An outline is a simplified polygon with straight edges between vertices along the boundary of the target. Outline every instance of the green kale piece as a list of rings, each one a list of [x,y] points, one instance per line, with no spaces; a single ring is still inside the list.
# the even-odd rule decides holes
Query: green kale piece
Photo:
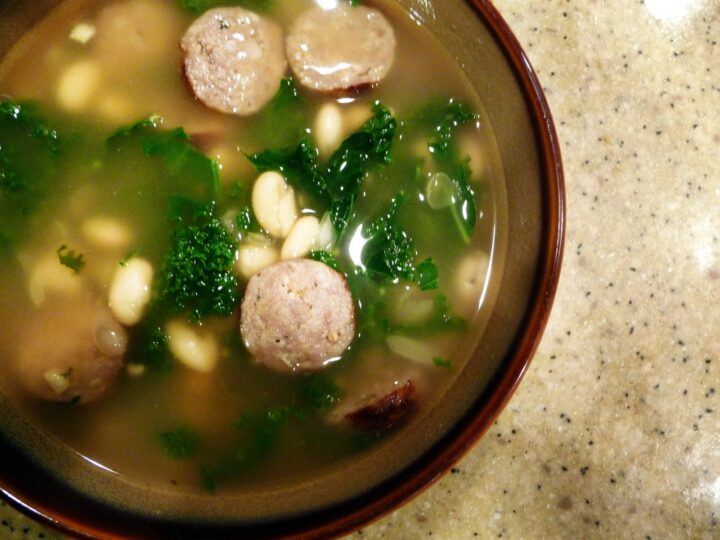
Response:
[[[31,230],[28,222],[37,209],[46,199],[49,190],[56,176],[61,149],[62,140],[58,132],[47,123],[37,112],[36,105],[29,103],[20,103],[10,100],[3,101],[0,97],[0,224],[2,240],[1,244],[0,257],[9,256],[13,251],[14,245]]]
[[[165,454],[170,458],[174,460],[183,460],[196,456],[201,446],[201,440],[198,434],[186,427],[179,427],[179,428],[161,433],[158,435],[161,446]]]
[[[333,200],[337,200],[349,196],[355,195],[369,167],[374,164],[389,164],[391,160],[390,150],[396,129],[396,122],[388,108],[377,101],[373,107],[373,116],[357,131],[344,140],[341,145],[331,157],[326,171],[328,191]]]
[[[390,328],[388,332],[409,335],[423,336],[452,331],[463,331],[467,329],[467,324],[466,320],[454,314],[447,298],[443,294],[438,294],[434,300],[434,308],[429,320],[421,325],[415,326],[395,325]]]
[[[435,264],[432,260],[432,258],[428,258],[421,262],[416,269],[416,279],[421,291],[429,290],[438,288],[439,284],[439,279],[437,266]]]
[[[331,377],[324,373],[319,373],[309,377],[304,381],[303,390],[303,395],[306,402],[315,409],[322,411],[326,411],[332,408],[339,402],[342,397],[342,392],[340,388]]]
[[[428,143],[428,147],[441,167],[456,184],[458,193],[450,209],[457,226],[459,234],[465,243],[469,242],[477,220],[477,210],[474,191],[469,181],[471,173],[469,166],[469,158],[459,155],[455,141],[455,134],[458,127],[478,120],[478,115],[472,111],[464,104],[453,99],[434,99],[427,105],[421,108],[410,122],[419,124],[434,138]]]
[[[128,126],[122,127],[113,132],[107,140],[108,146],[112,151],[119,152],[128,140],[139,143],[144,155],[149,157],[158,156],[162,158],[167,171],[173,180],[173,189],[182,191],[185,196],[201,201],[218,200],[221,196],[219,167],[217,162],[204,155],[191,144],[190,138],[183,128],[176,128],[169,130],[161,130],[162,120],[161,116],[153,115]]]
[[[433,360],[433,364],[437,367],[448,369],[452,369],[452,361],[447,359],[444,359],[440,357],[434,357]]]
[[[81,272],[85,265],[84,255],[76,252],[70,249],[65,245],[62,245],[57,251],[57,253],[60,264],[69,268],[77,275]]]
[[[233,425],[245,438],[244,444],[212,466],[201,466],[202,485],[208,492],[212,493],[216,491],[218,483],[236,476],[263,459],[275,448],[278,436],[290,419],[305,419],[302,411],[294,407],[285,406],[269,408],[261,411],[244,411]]]
[[[363,179],[372,166],[380,164],[385,165],[391,163],[391,149],[397,126],[397,123],[387,107],[377,101],[373,106],[373,116],[354,133],[349,136],[332,155],[326,167],[320,166],[318,149],[307,139],[302,140],[296,147],[277,150],[267,150],[247,157],[259,171],[278,170],[287,176],[289,182],[317,199],[330,210],[333,225],[338,233],[338,237],[342,236],[353,213],[354,203]]]
[[[205,211],[198,215],[190,223],[180,223],[173,234],[169,251],[165,258],[161,292],[162,299],[175,311],[188,311],[190,320],[199,321],[208,316],[215,315],[229,316],[234,310],[239,298],[238,282],[232,270],[235,247],[232,237],[214,213],[214,206],[210,205]]]
[[[456,128],[474,121],[478,121],[478,115],[468,108],[465,104],[454,99],[446,99],[440,98],[434,100],[419,111],[417,118],[424,124],[429,126],[436,137],[427,145],[433,154],[450,155],[455,151],[454,133]]]
[[[244,7],[251,10],[258,11],[268,11],[273,8],[277,0],[177,0],[180,7],[196,15],[200,14],[212,8],[230,6],[237,6]]]
[[[166,377],[173,372],[174,366],[171,354],[168,347],[168,340],[161,323],[156,304],[150,306],[150,308],[141,324],[131,329],[131,336],[127,358],[130,362],[143,365],[152,373],[161,377]]]
[[[274,97],[258,114],[252,128],[254,138],[262,143],[271,144],[277,147],[291,147],[303,139],[305,135],[305,128],[308,122],[306,110],[302,106],[303,100],[295,84],[294,79],[290,77],[282,80]]]
[[[118,128],[108,137],[108,144],[114,144],[118,142],[122,139],[138,133],[142,133],[147,128],[159,129],[163,122],[162,116],[156,115],[152,115],[150,116],[139,120],[132,124]]]
[[[334,270],[340,271],[339,265],[335,257],[330,253],[326,251],[322,250],[316,250],[310,252],[310,259],[321,262],[325,264]]]
[[[286,176],[290,184],[303,190],[308,194],[324,201],[327,200],[327,182],[326,177],[318,162],[318,150],[307,137],[299,143],[296,148],[290,148],[278,150],[267,150],[247,157],[259,172],[278,170]]]
[[[438,271],[434,262],[429,258],[423,261],[415,268],[414,261],[418,253],[413,240],[397,223],[397,216],[405,198],[404,192],[400,192],[391,202],[388,209],[373,219],[363,224],[363,236],[368,239],[361,253],[361,260],[367,271],[373,276],[394,280],[401,279],[417,282],[423,290],[438,288]]]
[[[235,225],[240,232],[260,232],[261,228],[252,210],[250,194],[243,184],[239,182],[235,182],[230,185],[226,198],[228,201],[232,202],[234,207],[239,207],[235,219]]]
[[[27,136],[44,142],[53,154],[59,153],[60,147],[60,138],[57,131],[51,127],[36,112],[36,108],[33,104],[27,103],[20,104],[11,100],[7,100],[0,103],[0,119],[13,122],[27,128]]]

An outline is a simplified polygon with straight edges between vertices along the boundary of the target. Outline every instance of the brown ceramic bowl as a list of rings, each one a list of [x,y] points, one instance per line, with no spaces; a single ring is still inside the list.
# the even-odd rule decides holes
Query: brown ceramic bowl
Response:
[[[560,152],[548,105],[529,61],[505,22],[488,0],[398,0],[428,26],[464,68],[486,108],[495,133],[507,183],[507,249],[503,272],[490,283],[497,300],[484,334],[469,363],[440,400],[403,431],[390,437],[368,456],[349,466],[338,467],[315,481],[293,486],[267,486],[260,490],[229,496],[180,495],[125,482],[120,478],[104,476],[69,449],[61,448],[39,429],[26,425],[22,416],[0,394],[0,489],[10,502],[33,517],[64,532],[85,537],[220,538],[301,536],[305,538],[334,536],[351,531],[392,510],[433,482],[461,457],[492,424],[522,378],[546,324],[558,282],[564,235],[564,191]],[[58,0],[7,0],[0,3],[0,56]],[[24,432],[24,444],[19,444],[13,433]]]

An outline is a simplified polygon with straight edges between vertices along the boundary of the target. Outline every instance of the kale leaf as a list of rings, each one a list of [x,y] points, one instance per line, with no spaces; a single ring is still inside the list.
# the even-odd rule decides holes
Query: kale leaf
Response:
[[[371,220],[364,223],[362,233],[367,240],[361,252],[361,261],[368,272],[372,275],[394,280],[402,279],[417,282],[423,290],[438,288],[438,270],[431,258],[424,260],[416,268],[414,264],[417,253],[413,239],[397,224],[397,216],[405,198],[404,192],[400,192],[390,203],[389,208]]]
[[[73,250],[69,249],[66,245],[62,245],[57,251],[58,258],[60,263],[70,269],[76,274],[79,274],[85,266],[85,262],[83,254],[77,253]]]
[[[459,234],[465,243],[469,242],[477,220],[477,210],[474,191],[469,181],[471,173],[469,166],[469,158],[460,156],[455,141],[455,133],[459,127],[478,120],[478,115],[472,111],[464,104],[454,99],[436,99],[420,109],[414,116],[410,123],[420,124],[433,138],[428,144],[429,150],[435,157],[442,169],[457,184],[457,194],[450,209],[457,225]]]
[[[339,402],[342,397],[342,392],[338,385],[327,374],[319,373],[309,377],[304,381],[303,388],[303,395],[306,402],[315,409],[322,411],[326,411],[331,409]]]
[[[252,129],[254,138],[258,141],[280,147],[296,145],[299,141],[303,139],[307,122],[307,113],[303,105],[303,100],[295,84],[294,79],[290,78],[282,79],[278,90],[273,98],[259,113]]]
[[[265,458],[276,446],[277,439],[287,422],[292,419],[304,419],[304,414],[295,407],[284,406],[286,407],[274,407],[259,411],[244,411],[232,426],[245,437],[245,443],[213,466],[201,466],[202,484],[207,491],[214,493],[219,482],[230,479],[240,474],[249,467]]]
[[[302,140],[296,147],[277,150],[267,150],[247,157],[258,171],[279,170],[285,175],[290,183],[317,199],[330,210],[333,225],[338,233],[338,237],[342,236],[353,213],[354,203],[363,179],[372,166],[380,164],[387,165],[391,160],[391,147],[396,131],[397,123],[388,108],[376,101],[373,106],[373,116],[357,131],[344,140],[338,149],[333,153],[325,167],[320,164],[318,150],[308,138]]]
[[[180,7],[196,15],[198,15],[212,8],[230,6],[239,6],[256,11],[268,11],[274,7],[276,0],[177,0]]]
[[[130,362],[145,366],[151,373],[163,377],[170,375],[174,369],[173,361],[168,346],[168,340],[157,312],[157,304],[150,306],[149,312],[138,326],[130,329],[131,335],[127,357]]]
[[[234,243],[230,234],[220,221],[214,214],[214,208],[211,204],[190,223],[180,223],[173,234],[170,249],[165,258],[161,295],[162,299],[175,311],[188,311],[191,320],[198,321],[210,315],[231,315],[239,298],[238,282],[232,270],[234,259]]]
[[[247,157],[258,171],[262,172],[275,170],[283,173],[290,184],[301,189],[311,196],[317,197],[324,201],[327,199],[327,182],[326,177],[318,162],[318,150],[307,137],[299,143],[296,148],[292,148],[277,150],[267,150]]]
[[[158,435],[161,446],[166,455],[173,460],[184,460],[193,457],[198,453],[201,444],[201,440],[198,434],[186,427],[179,427],[179,428],[161,433]]]
[[[432,260],[432,258],[428,258],[421,262],[416,268],[416,279],[421,291],[429,290],[438,288],[439,284],[439,279],[437,266],[435,264]]]
[[[28,220],[45,200],[49,189],[56,176],[61,149],[62,140],[57,130],[51,127],[38,113],[34,104],[0,99],[0,248],[0,256],[6,256],[11,253],[16,242],[29,231]]]
[[[121,127],[111,134],[107,141],[108,146],[112,152],[120,153],[127,141],[131,141],[131,144],[139,143],[144,155],[150,157],[158,156],[162,159],[167,171],[173,180],[172,190],[183,192],[184,196],[203,201],[217,200],[221,197],[219,167],[217,162],[204,155],[191,144],[190,138],[183,128],[168,130],[161,129],[162,118],[154,115],[127,126]]]
[[[334,255],[326,251],[322,250],[315,250],[310,252],[309,257],[313,260],[324,263],[329,267],[336,271],[340,271],[339,265]]]
[[[441,357],[434,357],[433,360],[433,364],[437,367],[439,367],[447,369],[451,369],[452,367],[452,361]]]

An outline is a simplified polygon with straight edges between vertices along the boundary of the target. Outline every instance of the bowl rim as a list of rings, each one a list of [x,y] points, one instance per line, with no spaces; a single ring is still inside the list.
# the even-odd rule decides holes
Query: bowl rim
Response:
[[[355,498],[323,510],[274,523],[236,526],[220,526],[213,533],[213,538],[321,538],[334,537],[354,531],[385,516],[429,487],[461,459],[490,428],[518,387],[540,342],[547,323],[558,286],[565,242],[566,198],[560,145],[550,109],[540,82],[525,52],[507,23],[490,0],[466,0],[483,22],[503,53],[520,88],[535,134],[542,178],[542,231],[538,265],[533,286],[533,297],[518,331],[520,338],[506,354],[503,367],[488,386],[493,389],[483,393],[449,431],[418,459],[392,478]],[[28,516],[57,531],[83,538],[123,538],[125,533],[120,533],[109,523],[101,530],[93,529],[56,510],[35,505],[20,484],[4,476],[0,480],[0,494],[7,503]],[[146,523],[158,537],[179,538],[196,538],[201,531],[186,527],[169,529],[168,525]]]

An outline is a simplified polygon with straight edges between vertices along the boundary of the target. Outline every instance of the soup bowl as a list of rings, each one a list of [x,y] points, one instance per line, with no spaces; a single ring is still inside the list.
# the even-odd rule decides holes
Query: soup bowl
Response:
[[[432,483],[462,457],[490,427],[524,375],[547,322],[559,278],[564,238],[565,204],[561,156],[552,117],[536,75],[511,30],[488,0],[397,0],[416,20],[431,30],[463,70],[484,105],[495,136],[506,182],[507,211],[497,224],[497,234],[503,237],[500,261],[489,283],[488,295],[494,299],[492,311],[472,357],[438,398],[430,402],[415,420],[354,461],[331,467],[317,478],[290,485],[272,483],[226,495],[187,494],[146,485],[107,473],[33,424],[0,393],[0,489],[7,500],[32,517],[66,533],[86,537],[218,538],[223,537],[331,537],[354,530],[389,512]],[[0,58],[18,39],[60,1],[10,0],[0,3]]]

